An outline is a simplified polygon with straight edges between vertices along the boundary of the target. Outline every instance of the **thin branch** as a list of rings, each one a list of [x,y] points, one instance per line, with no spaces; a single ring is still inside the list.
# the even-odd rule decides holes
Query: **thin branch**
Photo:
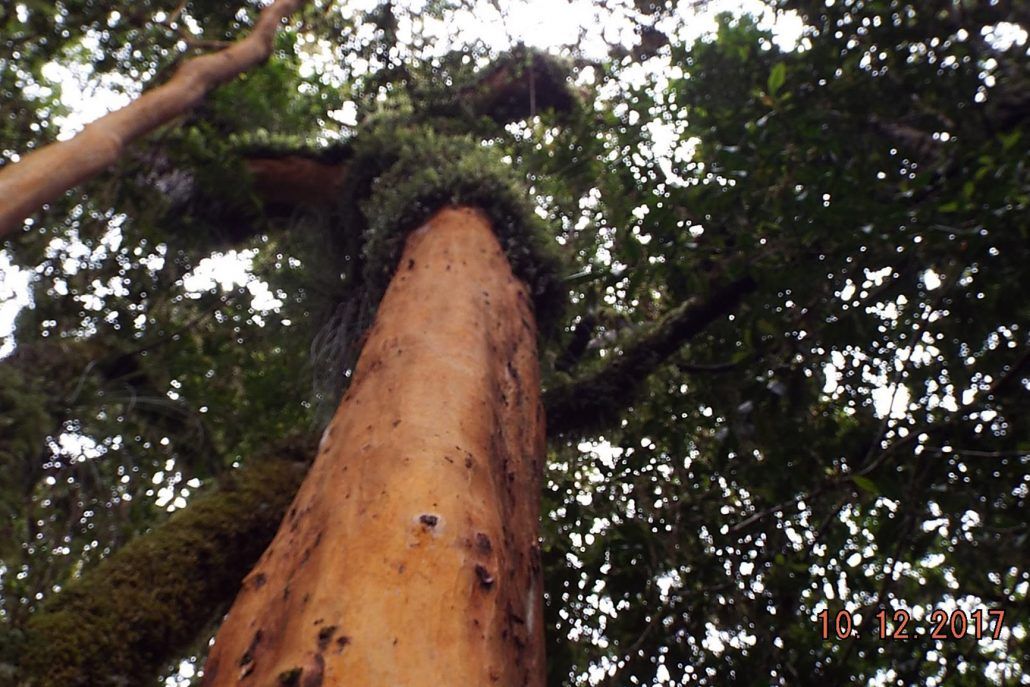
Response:
[[[157,22],[157,24],[169,28],[174,28],[175,24],[186,9],[189,3],[189,0],[181,0],[177,7],[170,12],[163,21]]]
[[[671,312],[630,343],[607,364],[563,385],[547,390],[543,396],[548,418],[548,429],[551,434],[570,433],[603,426],[613,421],[634,399],[646,379],[694,337],[714,321],[731,313],[747,295],[758,287],[752,277],[744,277],[713,291],[706,300],[691,299]]]
[[[676,366],[679,371],[690,374],[716,374],[730,371],[740,366],[741,362],[724,362],[726,363],[711,364],[677,363]]]

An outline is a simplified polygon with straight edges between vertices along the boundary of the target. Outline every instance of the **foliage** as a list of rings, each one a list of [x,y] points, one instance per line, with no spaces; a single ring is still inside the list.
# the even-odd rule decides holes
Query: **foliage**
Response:
[[[789,50],[753,19],[724,16],[709,35],[689,40],[690,14],[675,3],[609,2],[603,8],[629,20],[637,46],[615,44],[600,58],[575,45],[563,67],[580,95],[554,110],[508,100],[513,115],[493,118],[471,89],[500,51],[481,42],[434,47],[429,23],[475,3],[382,4],[366,15],[314,2],[265,67],[219,91],[190,118],[151,137],[116,170],[56,203],[4,247],[15,263],[32,270],[32,306],[19,315],[14,353],[0,361],[0,501],[6,529],[0,553],[5,647],[57,591],[102,569],[103,561],[191,497],[194,485],[234,469],[275,437],[319,430],[308,375],[330,376],[318,354],[328,335],[352,341],[361,331],[340,332],[349,298],[381,288],[400,233],[422,221],[432,202],[483,202],[502,228],[542,223],[561,262],[545,269],[539,307],[562,302],[540,358],[549,388],[595,378],[687,307],[744,278],[758,285],[737,307],[662,356],[632,386],[609,389],[612,422],[552,438],[543,526],[551,684],[1007,684],[1024,678],[1027,643],[1028,315],[1019,287],[1029,281],[1028,45],[1000,42],[997,24],[1028,25],[1015,3],[769,0],[807,27]],[[45,64],[81,64],[86,76],[129,90],[159,81],[202,41],[231,39],[254,18],[256,2],[238,14],[232,3],[67,3],[0,10],[0,125],[1,159],[56,137],[62,106]],[[265,214],[243,171],[247,154],[300,155],[351,165],[354,176],[339,207]],[[923,631],[933,608],[1005,608],[1001,639],[880,641],[872,614],[879,608],[918,610]],[[259,281],[224,289],[190,286],[208,255],[245,255]],[[816,614],[846,608],[859,617],[857,638],[822,640]],[[507,53],[536,75],[532,50]]]

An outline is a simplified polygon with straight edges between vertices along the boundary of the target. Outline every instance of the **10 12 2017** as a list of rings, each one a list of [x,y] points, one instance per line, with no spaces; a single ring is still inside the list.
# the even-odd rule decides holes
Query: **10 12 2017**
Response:
[[[980,609],[970,612],[960,609],[951,610],[935,609],[915,620],[910,611],[903,609],[880,609],[872,617],[877,638],[883,640],[905,640],[917,638],[927,638],[935,640],[956,640],[971,637],[978,640],[985,637],[999,639],[1004,622],[1005,611],[1001,609]],[[822,640],[834,639],[841,640],[857,636],[857,626],[852,612],[847,610],[834,612],[824,609],[817,614],[817,622]]]

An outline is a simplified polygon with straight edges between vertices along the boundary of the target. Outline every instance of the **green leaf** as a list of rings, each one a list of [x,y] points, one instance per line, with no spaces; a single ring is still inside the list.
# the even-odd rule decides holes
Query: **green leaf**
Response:
[[[783,85],[785,83],[786,75],[786,65],[782,62],[775,65],[772,69],[767,82],[769,95],[774,96]]]
[[[851,478],[856,485],[863,490],[875,496],[880,496],[881,491],[875,482],[868,478],[860,475],[853,475]]]
[[[1002,141],[1003,149],[1007,151],[1014,147],[1019,141],[1021,137],[1021,131],[1017,130],[1007,134],[1001,134],[1000,137]]]

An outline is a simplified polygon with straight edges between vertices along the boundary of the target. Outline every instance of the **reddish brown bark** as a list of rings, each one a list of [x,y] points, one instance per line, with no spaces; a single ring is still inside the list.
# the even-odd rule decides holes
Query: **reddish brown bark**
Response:
[[[131,103],[94,121],[71,139],[50,144],[26,154],[17,162],[0,169],[0,237],[12,230],[33,212],[75,186],[86,181],[116,162],[128,144],[198,105],[211,90],[264,61],[271,55],[273,39],[282,21],[301,7],[306,0],[277,0],[263,10],[252,32],[223,50],[187,60],[167,83],[146,92]]]
[[[475,685],[540,686],[544,681],[541,580],[537,536],[540,482],[545,443],[536,346],[536,328],[525,286],[515,277],[484,215],[469,209],[444,209],[408,238],[404,253],[363,350],[352,383],[325,435],[316,460],[274,541],[246,581],[218,635],[205,670],[204,685],[407,686]]]
[[[246,168],[253,178],[255,193],[267,204],[322,206],[330,207],[339,202],[347,177],[345,164],[331,164],[298,156],[267,157],[245,159]]]

